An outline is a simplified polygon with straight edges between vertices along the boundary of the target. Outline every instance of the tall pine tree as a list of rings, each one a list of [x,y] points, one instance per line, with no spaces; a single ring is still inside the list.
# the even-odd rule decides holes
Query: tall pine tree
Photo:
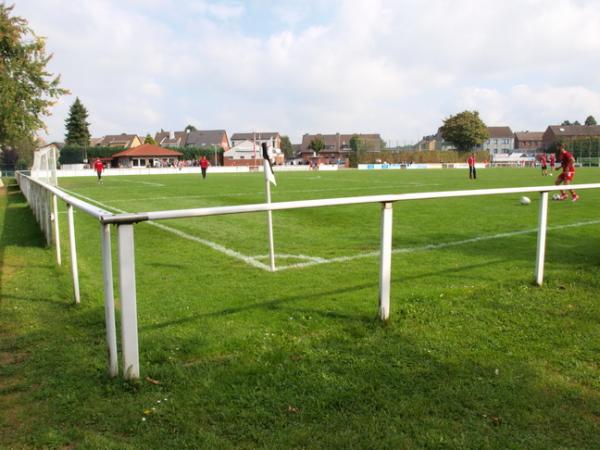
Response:
[[[65,145],[73,145],[85,147],[89,146],[90,140],[89,124],[86,120],[88,116],[88,112],[81,102],[77,96],[75,101],[70,108],[69,115],[65,122],[67,132],[65,138]]]

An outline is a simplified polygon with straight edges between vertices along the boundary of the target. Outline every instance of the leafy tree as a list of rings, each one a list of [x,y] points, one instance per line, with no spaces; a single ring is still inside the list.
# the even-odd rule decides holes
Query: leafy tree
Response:
[[[581,126],[581,123],[577,120],[571,125],[576,125]]]
[[[595,118],[591,115],[586,118],[585,123],[586,126],[593,126],[597,125]]]
[[[325,148],[325,143],[321,136],[316,136],[316,137],[312,139],[308,146],[308,148],[318,153],[323,149]]]
[[[146,144],[157,145],[157,144],[154,138],[148,133],[145,138],[144,140],[144,144]]]
[[[194,125],[189,124],[185,127],[184,131],[188,132],[193,131],[197,131],[196,127],[192,126]]]
[[[88,112],[77,96],[75,102],[70,106],[69,115],[65,121],[65,124],[67,132],[65,136],[65,145],[75,145],[84,147],[88,147],[90,143],[90,139],[89,124],[86,120],[88,116]]]
[[[568,126],[572,125],[570,121],[568,120],[564,120],[561,124],[561,126]]]
[[[445,120],[441,130],[442,137],[447,141],[453,144],[459,152],[470,151],[474,147],[481,144],[490,137],[486,126],[479,116],[478,111],[464,111]]]
[[[69,92],[59,87],[61,76],[54,76],[47,71],[46,66],[52,55],[46,56],[44,39],[36,36],[25,19],[17,16],[11,16],[13,7],[0,2],[0,148],[14,147],[24,140],[31,142],[37,130],[46,129],[42,117],[50,115],[50,108],[58,97]]]
[[[293,147],[290,140],[288,136],[281,136],[281,149],[284,154],[286,158],[291,158],[294,156],[293,153]]]

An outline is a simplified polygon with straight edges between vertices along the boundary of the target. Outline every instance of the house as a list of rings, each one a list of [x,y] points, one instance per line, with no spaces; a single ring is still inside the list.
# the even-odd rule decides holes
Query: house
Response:
[[[367,151],[380,151],[382,147],[383,142],[379,134],[361,134],[357,133],[351,134],[343,134],[338,133],[334,134],[303,134],[300,150],[300,157],[308,163],[321,164],[335,164],[349,166],[349,162],[348,158],[351,150],[351,141],[353,137],[358,138]],[[324,148],[317,153],[310,148],[311,142],[317,138],[322,140],[324,144]]]
[[[281,135],[277,132],[252,132],[250,133],[234,133],[231,137],[231,146],[234,147],[241,143],[245,141],[250,141],[254,142],[258,145],[261,146],[263,142],[274,147],[274,148],[281,149]]]
[[[224,166],[257,166],[262,164],[262,146],[250,140],[245,140],[223,153]],[[267,143],[269,154],[274,165],[284,165],[284,156],[281,150]]]
[[[542,144],[543,132],[537,132],[524,131],[520,132],[514,132],[514,148],[517,150],[523,151],[527,153],[536,153],[542,148]]]
[[[191,146],[203,148],[222,148],[224,152],[230,149],[229,140],[225,130],[192,130],[187,133],[187,138],[185,146]]]
[[[226,130],[192,130],[188,129],[184,131],[162,131],[155,134],[155,140],[159,146],[170,148],[196,147],[203,148],[222,148],[225,152],[230,148]]]
[[[583,125],[557,125],[553,126],[549,126],[544,133],[542,139],[542,145],[544,149],[547,149],[557,142],[562,142],[566,143],[581,139],[600,138],[600,125],[593,125],[589,126]]]
[[[155,145],[147,144],[142,145],[122,151],[112,155],[113,161],[113,166],[116,159],[118,167],[165,167],[172,166],[183,154],[177,151],[160,147]]]
[[[480,146],[476,146],[476,150],[483,150],[488,151],[493,160],[495,154],[501,154],[499,153],[510,154],[514,149],[514,134],[509,126],[500,126],[498,127],[487,127],[489,138]]]
[[[140,137],[134,134],[129,134],[123,133],[119,135],[107,135],[102,138],[98,141],[96,139],[92,139],[92,142],[96,142],[94,146],[110,147],[133,148],[142,145],[143,141]]]

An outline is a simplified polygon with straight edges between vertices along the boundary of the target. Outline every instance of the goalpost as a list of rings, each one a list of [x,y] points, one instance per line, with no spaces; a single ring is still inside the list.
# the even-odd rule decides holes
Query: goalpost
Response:
[[[31,170],[31,177],[52,186],[57,186],[57,173],[58,149],[56,145],[51,144],[34,151],[34,161]]]

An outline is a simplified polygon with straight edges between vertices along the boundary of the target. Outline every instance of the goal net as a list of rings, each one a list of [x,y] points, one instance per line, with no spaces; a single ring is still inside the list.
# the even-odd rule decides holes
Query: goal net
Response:
[[[46,146],[39,149],[34,152],[34,161],[31,170],[31,177],[38,180],[53,186],[57,186],[57,171],[58,149],[55,144],[53,144]]]

